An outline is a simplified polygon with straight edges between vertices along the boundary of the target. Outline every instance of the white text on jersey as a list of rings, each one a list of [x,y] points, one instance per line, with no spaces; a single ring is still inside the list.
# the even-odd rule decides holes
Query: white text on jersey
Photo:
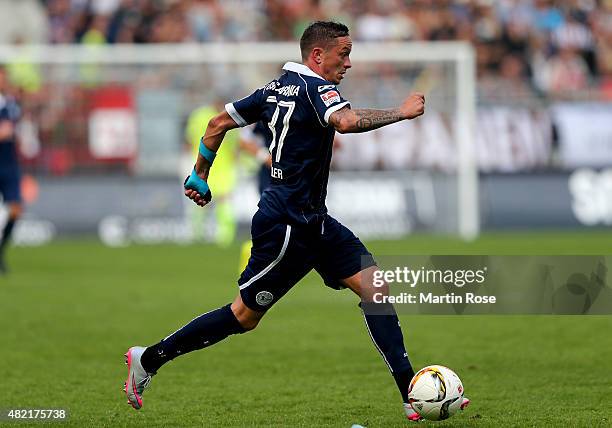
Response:
[[[271,177],[281,179],[283,178],[282,170],[279,168],[272,167],[271,170]]]
[[[272,81],[263,87],[263,90],[276,90],[276,87],[281,85],[280,84],[280,83],[276,81]]]
[[[297,96],[299,92],[300,87],[296,85],[288,85],[274,90],[280,94],[278,95],[291,96]]]

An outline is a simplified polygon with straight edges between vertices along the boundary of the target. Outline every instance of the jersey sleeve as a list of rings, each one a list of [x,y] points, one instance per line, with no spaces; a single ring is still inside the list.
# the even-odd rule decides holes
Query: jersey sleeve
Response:
[[[320,85],[316,86],[316,93],[313,94],[313,104],[317,114],[324,123],[328,125],[330,115],[341,108],[348,106],[350,107],[350,103],[340,95],[340,93],[336,85],[330,84],[325,85]]]
[[[265,100],[264,95],[265,90],[264,88],[260,88],[248,96],[232,103],[225,104],[225,109],[239,127],[243,127],[247,125],[259,121]]]

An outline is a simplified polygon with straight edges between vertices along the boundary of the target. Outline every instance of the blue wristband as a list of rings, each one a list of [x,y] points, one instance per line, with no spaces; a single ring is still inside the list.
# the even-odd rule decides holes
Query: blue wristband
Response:
[[[213,162],[216,156],[216,153],[206,147],[203,142],[203,136],[202,138],[199,147],[199,153],[212,165]]]
[[[197,174],[194,167],[190,176],[186,179],[184,184],[184,188],[190,190],[194,190],[199,193],[204,198],[210,191],[209,187],[206,181],[200,178]]]

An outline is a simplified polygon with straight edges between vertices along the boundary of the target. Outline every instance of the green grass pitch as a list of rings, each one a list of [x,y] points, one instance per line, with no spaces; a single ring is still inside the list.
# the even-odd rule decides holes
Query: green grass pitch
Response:
[[[394,382],[367,334],[355,297],[348,291],[336,292],[324,287],[317,276],[310,274],[270,311],[257,330],[243,336],[234,336],[214,347],[184,356],[162,368],[144,395],[144,408],[138,412],[129,407],[121,389],[126,375],[123,354],[130,345],[153,343],[199,314],[231,301],[236,293],[238,246],[223,250],[210,246],[137,246],[109,250],[95,242],[69,241],[38,248],[15,248],[9,253],[12,275],[0,279],[0,408],[69,408],[69,426],[169,426],[230,426],[349,427],[354,423],[369,427],[407,427]],[[415,368],[438,363],[456,369],[473,404],[465,411],[443,423],[426,422],[440,427],[485,426],[612,426],[612,363],[612,317],[550,316],[401,316],[406,345]],[[611,254],[612,232],[601,231],[590,233],[514,233],[486,235],[470,245],[453,239],[418,236],[399,242],[370,242],[369,249],[376,254]]]

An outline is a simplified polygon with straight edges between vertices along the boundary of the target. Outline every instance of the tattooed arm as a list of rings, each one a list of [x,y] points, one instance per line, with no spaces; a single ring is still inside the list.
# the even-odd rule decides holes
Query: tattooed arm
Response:
[[[333,125],[336,130],[341,133],[356,133],[370,131],[392,123],[407,119],[414,119],[424,113],[424,95],[420,93],[414,93],[407,98],[400,107],[392,109],[376,110],[378,109],[351,109],[347,107],[341,109],[331,114],[329,118],[329,123]]]

